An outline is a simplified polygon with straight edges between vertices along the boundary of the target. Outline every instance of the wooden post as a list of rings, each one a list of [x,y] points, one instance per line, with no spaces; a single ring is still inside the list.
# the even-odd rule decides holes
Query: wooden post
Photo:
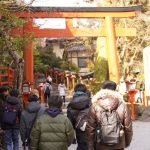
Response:
[[[30,40],[25,43],[23,56],[25,61],[24,68],[25,66],[24,73],[24,80],[28,81],[32,84],[31,87],[32,89],[33,87],[34,76],[33,73],[33,44],[31,39],[28,39]],[[32,20],[28,20],[24,26],[24,35],[30,35],[30,34],[32,31]]]
[[[132,120],[135,120],[135,104],[134,106],[135,95],[137,92],[137,90],[135,89],[131,90],[129,90],[129,95],[131,106],[131,107]]]
[[[66,82],[66,88],[69,89],[69,80],[70,72],[68,71],[65,72]]]
[[[119,75],[119,67],[117,53],[116,43],[116,39],[115,26],[114,21],[112,17],[105,17],[106,30],[107,34],[107,49],[108,47],[107,52],[108,58],[109,72],[109,76],[110,80],[112,80],[117,83],[119,83],[120,78]]]
[[[7,73],[8,81],[8,85],[10,85],[10,67],[8,65],[7,69]]]
[[[75,83],[76,75],[74,74],[71,75],[72,81],[72,89],[74,89],[75,85]]]

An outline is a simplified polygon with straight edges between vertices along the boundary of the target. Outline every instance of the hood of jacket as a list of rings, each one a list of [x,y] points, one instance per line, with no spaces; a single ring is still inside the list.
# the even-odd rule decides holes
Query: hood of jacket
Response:
[[[52,117],[56,117],[58,114],[62,113],[62,110],[59,108],[48,108],[47,110],[46,108],[46,112]]]
[[[6,100],[6,102],[10,104],[15,105],[19,103],[18,98],[13,96],[8,96]]]
[[[93,96],[92,101],[92,103],[96,103],[97,104],[101,107],[107,110],[113,110],[117,108],[121,101],[123,101],[123,97],[122,96],[119,92],[111,90],[105,89],[102,90],[95,94],[97,95]]]
[[[87,95],[86,93],[82,92],[75,92],[73,97],[71,101],[68,106],[69,107],[73,108],[71,109],[81,110],[89,107],[90,105],[90,99]]]
[[[59,84],[59,87],[64,88],[66,86],[63,84]]]
[[[33,113],[38,111],[41,107],[39,103],[34,101],[33,102],[29,102],[27,106],[27,109],[26,109],[29,113]]]

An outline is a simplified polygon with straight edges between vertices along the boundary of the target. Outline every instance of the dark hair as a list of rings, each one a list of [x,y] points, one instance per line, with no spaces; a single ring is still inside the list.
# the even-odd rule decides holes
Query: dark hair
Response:
[[[63,101],[61,97],[59,96],[54,95],[50,96],[50,97],[48,101],[49,108],[50,107],[54,107],[61,108],[62,106]]]
[[[17,89],[12,89],[10,92],[10,96],[18,97],[19,95],[19,90]]]
[[[86,93],[87,89],[85,85],[80,83],[76,85],[74,89],[74,92],[81,91]]]
[[[39,100],[37,96],[33,94],[31,94],[28,98],[29,103],[30,102],[37,101]]]
[[[0,93],[2,94],[4,92],[8,91],[10,89],[6,86],[1,86],[0,89]]]
[[[62,84],[64,84],[64,81],[59,82]]]
[[[117,85],[114,81],[108,80],[107,80],[103,82],[101,88],[104,89],[116,90]]]

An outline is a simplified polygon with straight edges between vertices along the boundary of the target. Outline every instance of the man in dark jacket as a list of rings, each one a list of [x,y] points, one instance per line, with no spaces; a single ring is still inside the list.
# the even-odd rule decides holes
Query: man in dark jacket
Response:
[[[92,105],[90,108],[88,116],[88,122],[86,128],[88,140],[88,150],[93,150],[95,146],[96,148],[96,150],[122,150],[126,147],[129,146],[132,139],[132,135],[133,133],[132,128],[132,124],[131,115],[124,101],[122,96],[119,92],[115,91],[116,87],[116,83],[108,80],[109,81],[105,81],[102,85],[102,89],[97,93],[93,96],[92,101]],[[94,146],[94,139],[96,131],[97,125],[99,122],[101,126],[101,117],[102,113],[104,110],[108,110],[111,111],[115,110],[119,117],[121,123],[123,127],[123,130],[120,131],[120,142],[116,144],[111,146],[101,143],[103,142],[96,143]]]
[[[3,149],[4,147],[4,136],[3,138],[4,134],[2,133],[4,133],[1,126],[2,122],[2,115],[3,113],[2,108],[5,103],[6,103],[6,99],[9,94],[9,90],[8,87],[4,86],[1,86],[0,89],[0,134],[1,132],[0,137],[0,149]]]
[[[3,105],[6,101],[6,99],[9,94],[9,90],[7,86],[1,86],[0,89],[0,118],[2,118],[1,114],[2,116],[2,107]],[[1,125],[1,121],[3,120],[0,120],[0,127]]]
[[[68,147],[72,142],[74,138],[74,131],[71,123],[67,117],[62,113],[62,104],[63,102],[61,97],[57,96],[51,96],[48,101],[49,107],[43,115],[37,119],[31,133],[31,135],[30,150],[68,150]]]
[[[9,90],[8,87],[4,86],[1,86],[0,89],[0,134],[1,132],[0,137],[0,149],[4,149],[4,134],[2,133],[4,133],[1,126],[2,120],[2,107],[4,103],[5,101],[6,103],[6,99],[9,94]]]
[[[74,128],[76,132],[76,138],[78,145],[77,150],[87,150],[87,141],[85,131],[82,130],[78,128],[76,128],[77,122],[77,118],[80,116],[81,112],[88,113],[89,108],[90,104],[91,103],[90,98],[87,94],[87,89],[85,85],[83,84],[77,84],[74,89],[74,94],[72,99],[68,106],[67,112],[67,116],[70,120],[71,121]]]
[[[4,131],[5,141],[5,148],[6,150],[10,150],[12,147],[13,144],[13,150],[19,150],[19,127],[21,112],[21,107],[17,98],[13,96],[8,96],[5,103],[3,104],[2,109],[3,113],[2,118],[2,128],[5,132]],[[15,118],[14,122],[10,124],[11,123],[9,123],[5,121],[9,121],[13,118]],[[8,116],[7,110],[12,110],[9,114]],[[15,117],[13,117],[15,112],[15,115],[16,113]],[[7,117],[9,118],[6,118]]]
[[[38,99],[38,95],[33,93],[29,96],[28,101],[29,102],[26,108],[22,113],[21,115],[20,126],[20,131],[21,139],[23,143],[24,148],[25,146],[29,147],[28,146],[29,143],[28,143],[30,139],[30,135],[31,129],[32,128],[35,121],[37,117],[41,116],[45,111],[45,107],[43,107],[39,104]]]

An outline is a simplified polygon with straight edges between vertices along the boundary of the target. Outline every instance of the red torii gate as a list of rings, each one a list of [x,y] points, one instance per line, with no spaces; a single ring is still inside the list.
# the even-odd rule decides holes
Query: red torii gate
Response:
[[[26,34],[35,33],[33,34],[35,38],[54,37],[79,37],[83,36],[88,37],[96,37],[105,36],[107,39],[107,50],[109,70],[110,79],[113,80],[118,83],[120,78],[119,77],[119,67],[117,55],[116,40],[116,36],[135,36],[136,34],[136,29],[134,28],[121,28],[115,27],[114,18],[117,18],[132,17],[136,16],[136,12],[142,10],[142,6],[133,6],[129,7],[29,7],[30,12],[25,10],[22,12],[14,12],[16,16],[23,18],[27,21],[24,26],[20,29],[15,30],[11,33],[18,34],[23,37]],[[64,29],[40,29],[37,27],[33,27],[33,18],[65,18],[66,20],[66,28]],[[29,42],[25,44],[24,52],[25,68],[25,72],[24,76],[26,81],[33,82],[33,54],[32,41],[27,41]],[[97,29],[85,28],[81,29],[73,27],[73,18],[104,18],[105,20],[105,24]]]

